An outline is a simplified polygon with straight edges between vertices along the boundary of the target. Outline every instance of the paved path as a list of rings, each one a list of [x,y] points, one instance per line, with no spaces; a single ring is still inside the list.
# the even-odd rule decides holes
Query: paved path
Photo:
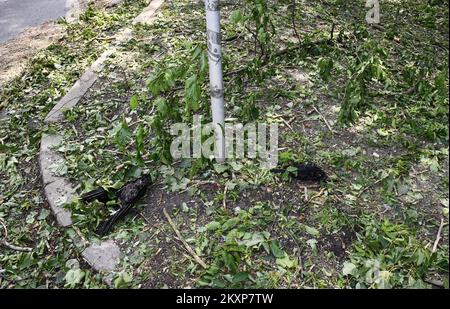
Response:
[[[37,25],[45,21],[56,19],[65,15],[66,11],[66,0],[0,0],[0,43],[1,43],[13,37],[28,27]]]

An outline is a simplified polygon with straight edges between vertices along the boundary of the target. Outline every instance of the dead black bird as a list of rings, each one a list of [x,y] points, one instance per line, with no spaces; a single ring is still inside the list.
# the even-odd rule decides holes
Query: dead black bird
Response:
[[[121,189],[109,191],[101,187],[81,195],[80,199],[84,202],[87,203],[97,200],[104,203],[111,200],[117,199],[121,207],[106,220],[100,223],[96,230],[96,234],[103,236],[109,232],[112,227],[119,219],[123,218],[134,205],[137,200],[142,197],[150,183],[150,176],[144,176],[124,185]]]
[[[321,168],[316,165],[311,163],[305,164],[294,163],[289,165],[285,168],[273,169],[271,171],[278,174],[287,174],[291,177],[298,180],[303,181],[326,182],[328,178],[327,174]]]

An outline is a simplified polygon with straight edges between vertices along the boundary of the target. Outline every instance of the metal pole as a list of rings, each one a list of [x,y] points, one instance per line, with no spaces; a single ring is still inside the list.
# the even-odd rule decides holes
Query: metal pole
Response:
[[[220,25],[220,5],[219,0],[205,0],[206,13],[207,29],[208,48],[209,68],[210,86],[211,102],[212,118],[215,125],[216,148],[215,157],[217,162],[225,162],[225,145],[224,96],[222,64],[221,36]]]

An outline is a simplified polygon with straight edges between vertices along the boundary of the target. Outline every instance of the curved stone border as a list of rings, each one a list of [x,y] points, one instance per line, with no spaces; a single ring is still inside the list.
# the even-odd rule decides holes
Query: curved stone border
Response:
[[[75,189],[68,179],[55,175],[50,168],[56,164],[64,164],[64,158],[55,150],[61,143],[63,139],[60,135],[54,134],[42,134],[39,156],[39,165],[46,198],[59,226],[68,227],[72,225],[71,212],[62,206],[76,197]],[[92,86],[98,78],[98,74],[102,69],[105,62],[117,49],[117,46],[126,42],[132,38],[132,29],[125,27],[116,37],[115,41],[83,74],[67,93],[53,108],[45,118],[45,122],[49,124],[54,123],[61,123],[64,119],[63,110],[75,106]],[[82,256],[91,267],[97,271],[101,272],[110,273],[114,271],[120,259],[121,255],[119,247],[111,239],[97,244],[93,244],[84,249]],[[153,0],[132,22],[133,26],[138,23],[149,24],[154,21],[156,13],[164,3],[164,0]],[[111,285],[111,276],[108,276],[107,283]]]

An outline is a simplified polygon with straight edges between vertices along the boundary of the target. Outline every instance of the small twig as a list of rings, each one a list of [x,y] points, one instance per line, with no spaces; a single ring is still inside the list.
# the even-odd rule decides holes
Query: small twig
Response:
[[[291,125],[290,125],[288,121],[287,121],[283,118],[281,116],[281,119],[286,126],[293,132],[295,132]]]
[[[83,243],[83,245],[87,246],[90,245],[90,242],[86,240],[86,239],[82,234],[78,227],[74,226],[72,227],[78,236],[79,236]]]
[[[290,122],[291,122],[296,118],[294,117],[288,121],[281,115],[273,115],[273,117],[281,120],[291,131],[295,132],[291,125],[290,126]]]
[[[285,229],[289,234],[295,243],[297,247],[298,253],[298,260],[299,266],[296,271],[294,275],[294,278],[298,276],[296,275],[300,275],[301,280],[303,278],[303,274],[304,268],[302,256],[302,250],[297,240],[294,235],[289,229]]]
[[[313,108],[316,112],[323,120],[325,124],[331,133],[336,133],[332,128],[328,121],[323,115],[315,106],[314,104],[313,107]]]
[[[441,221],[439,229],[432,249],[432,253],[435,253],[437,250],[438,245],[440,240],[441,240],[441,236],[442,230],[445,224],[444,225],[444,220],[445,219],[441,218]]]
[[[390,176],[388,175],[384,177],[367,186],[362,190],[358,193],[357,198],[362,197],[360,196],[372,187],[378,184],[383,181],[388,177]]]
[[[295,35],[299,43],[300,41],[301,43],[301,39],[297,30],[296,19],[296,0],[293,0],[292,5],[292,14],[291,19],[292,17],[292,24]]]
[[[332,24],[330,36],[330,40],[331,42],[334,38],[334,33],[336,24],[333,22]]]
[[[171,218],[167,212],[165,208],[163,208],[163,212],[170,225],[179,239],[182,243],[186,249],[191,255],[197,263],[201,266],[206,269],[208,268],[207,264],[199,257],[187,243],[184,239]]]
[[[16,251],[25,252],[31,252],[32,250],[32,248],[26,247],[22,247],[13,245],[9,243],[5,240],[2,240],[0,243],[12,250]]]
[[[7,228],[5,223],[1,218],[0,220],[0,224],[3,226],[4,232],[3,240],[0,240],[0,245],[3,245],[12,250],[17,251],[26,252],[30,252],[34,249],[28,247],[24,247],[16,246],[6,241],[8,234]]]
[[[326,190],[326,188],[322,188],[319,192],[309,199],[309,202],[311,202],[317,198],[323,195]]]
[[[308,189],[305,185],[304,190],[304,200],[305,202],[309,202],[308,193]]]
[[[227,197],[227,193],[228,189],[226,185],[225,186],[223,194],[223,208],[226,209],[227,209],[226,202]]]

